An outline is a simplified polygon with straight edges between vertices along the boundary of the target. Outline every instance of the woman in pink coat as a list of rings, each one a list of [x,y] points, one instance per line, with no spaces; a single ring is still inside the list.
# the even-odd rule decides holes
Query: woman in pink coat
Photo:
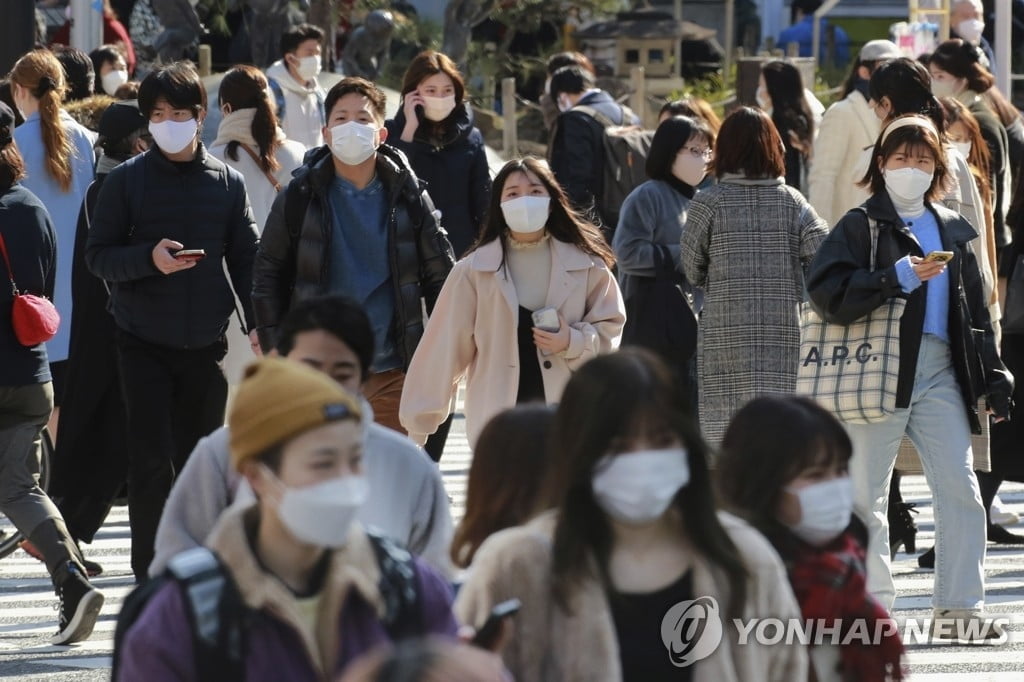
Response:
[[[493,415],[516,404],[537,401],[556,403],[572,372],[592,357],[617,349],[625,317],[622,295],[610,270],[615,258],[597,230],[571,210],[567,199],[545,162],[530,157],[506,163],[495,179],[486,223],[478,242],[449,274],[408,371],[400,407],[401,424],[420,445],[448,416],[460,379],[467,376],[466,427],[471,447],[481,428]]]

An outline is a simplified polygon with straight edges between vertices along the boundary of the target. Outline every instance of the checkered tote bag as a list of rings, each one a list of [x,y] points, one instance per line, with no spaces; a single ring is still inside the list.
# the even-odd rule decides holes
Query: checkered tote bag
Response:
[[[899,354],[900,321],[906,305],[906,299],[893,297],[864,317],[848,325],[825,322],[806,301],[801,307],[801,345],[796,392],[813,398],[843,422],[863,424],[883,421],[895,412],[900,361]],[[871,237],[870,270],[875,271],[878,237],[877,221],[869,218]]]

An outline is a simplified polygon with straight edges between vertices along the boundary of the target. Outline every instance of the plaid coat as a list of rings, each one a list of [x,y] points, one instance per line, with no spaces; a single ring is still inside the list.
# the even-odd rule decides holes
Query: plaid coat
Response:
[[[699,406],[701,427],[710,444],[717,446],[732,415],[752,398],[762,394],[795,392],[800,340],[799,305],[804,298],[804,273],[829,228],[799,192],[783,184],[782,178],[750,179],[725,174],[718,185],[700,192],[692,199],[681,241],[681,264],[689,282],[704,289],[706,298],[699,326],[698,349]]]

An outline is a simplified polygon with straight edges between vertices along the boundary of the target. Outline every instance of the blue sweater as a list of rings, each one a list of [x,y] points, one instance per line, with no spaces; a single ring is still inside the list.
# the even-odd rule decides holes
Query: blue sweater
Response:
[[[336,175],[331,184],[329,198],[333,225],[328,262],[329,291],[350,296],[363,305],[369,317],[375,336],[375,352],[371,370],[375,373],[403,367],[395,345],[392,323],[395,313],[395,299],[389,259],[385,187],[377,176],[362,190]]]
[[[95,157],[91,138],[87,130],[76,122],[65,112],[61,110],[61,121],[70,138],[74,151],[72,162],[72,182],[69,192],[62,191],[58,182],[47,173],[45,164],[47,155],[42,139],[41,123],[38,112],[30,115],[23,124],[14,130],[14,137],[24,159],[27,175],[23,182],[24,186],[38,197],[50,215],[57,240],[57,264],[54,302],[63,321],[55,337],[46,344],[50,363],[66,360],[69,354],[71,312],[72,308],[71,285],[72,256],[78,217],[86,192],[93,179]]]
[[[949,269],[926,283],[925,317],[923,329],[924,334],[932,334],[948,341]],[[924,254],[934,251],[945,250],[934,215],[926,209],[923,214],[912,218],[907,221],[908,226],[920,245]],[[905,293],[910,293],[923,284],[914,271],[908,255],[896,262],[897,277]]]

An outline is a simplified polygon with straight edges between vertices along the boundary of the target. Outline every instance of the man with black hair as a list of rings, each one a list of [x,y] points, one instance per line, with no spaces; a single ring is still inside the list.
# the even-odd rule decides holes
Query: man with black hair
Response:
[[[282,323],[274,354],[309,366],[333,378],[362,403],[363,417],[364,465],[371,495],[356,518],[397,540],[444,575],[452,574],[447,552],[452,538],[452,524],[447,496],[438,467],[412,441],[374,422],[370,404],[360,395],[374,355],[374,333],[365,311],[352,299],[340,296],[326,296],[305,300],[291,309]],[[151,576],[160,575],[175,554],[202,545],[220,515],[240,494],[241,476],[230,468],[229,429],[224,426],[200,440],[172,489],[157,532],[155,556],[149,570]]]
[[[593,73],[583,66],[575,65],[561,68],[550,77],[549,93],[560,113],[556,121],[549,152],[550,167],[575,208],[587,214],[593,222],[604,229],[610,243],[617,216],[601,214],[596,205],[596,197],[602,196],[605,166],[604,125],[596,117],[574,107],[588,107],[607,119],[614,125],[632,125],[641,123],[633,113],[615,101],[610,94],[598,88]]]
[[[198,137],[206,112],[206,92],[193,66],[179,62],[153,72],[141,83],[138,103],[155,145],[110,171],[100,191],[86,248],[86,261],[92,273],[112,284],[110,309],[117,327],[118,363],[127,411],[129,506],[132,535],[132,568],[138,581],[144,579],[150,562],[157,523],[176,471],[180,471],[198,439],[223,423],[228,388],[220,364],[226,352],[225,330],[235,310],[234,295],[239,299],[248,329],[254,328],[250,294],[257,233],[241,174],[209,155]]]
[[[793,0],[791,6],[791,26],[783,30],[779,36],[778,47],[785,50],[790,43],[797,43],[799,47],[799,57],[812,57],[813,27],[814,14],[822,4],[822,0]],[[827,40],[827,31],[833,30],[835,51],[834,56],[834,66],[843,67],[849,62],[849,39],[845,31],[840,26],[830,26],[822,16],[818,59],[821,63]]]
[[[95,78],[93,62],[89,56],[83,51],[73,47],[59,45],[54,47],[54,53],[63,68],[68,87],[64,99],[65,104],[71,102],[83,100],[93,96]]]
[[[324,106],[325,92],[316,79],[321,70],[321,56],[324,33],[319,27],[309,24],[302,24],[293,27],[282,35],[280,43],[281,59],[270,66],[266,71],[272,93],[278,109],[277,113],[287,138],[302,143],[307,149],[320,146],[324,143],[322,131],[325,117]]]

